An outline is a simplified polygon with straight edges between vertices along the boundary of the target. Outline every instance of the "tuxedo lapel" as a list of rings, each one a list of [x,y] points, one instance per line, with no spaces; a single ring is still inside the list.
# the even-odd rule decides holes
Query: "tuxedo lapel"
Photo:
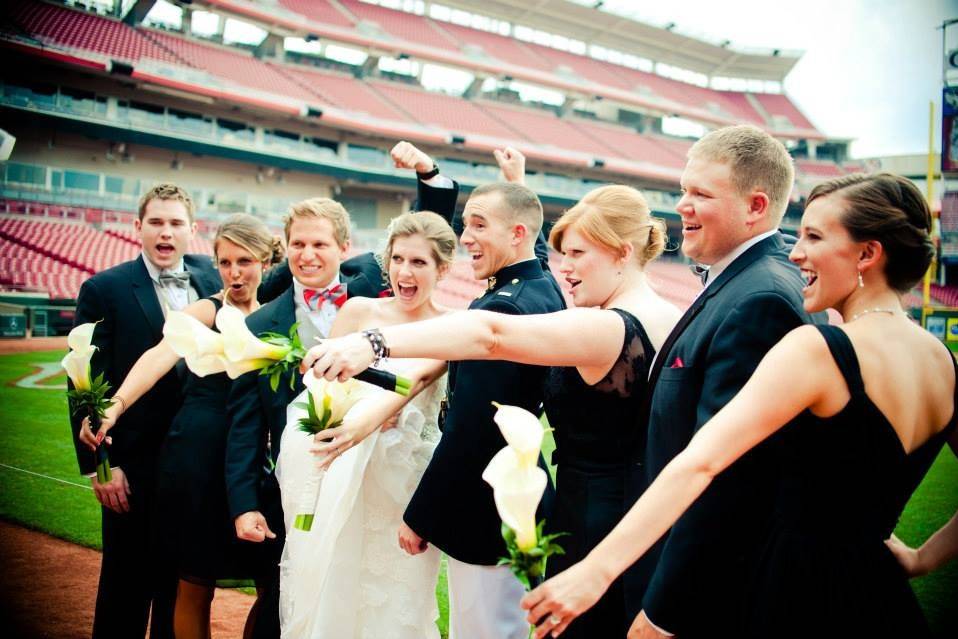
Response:
[[[669,358],[669,352],[692,321],[699,313],[708,301],[719,293],[725,285],[758,259],[772,251],[779,250],[784,250],[784,243],[779,233],[757,243],[737,258],[706,288],[686,311],[667,338],[655,360],[649,379],[649,388],[653,389],[662,369]]]
[[[190,277],[190,284],[196,292],[199,298],[204,298],[217,293],[220,286],[209,269],[202,266],[199,261],[191,256],[184,256],[184,262]],[[209,259],[204,257],[199,258],[200,260]]]
[[[654,364],[649,379],[649,390],[653,389],[661,371],[666,361],[673,346],[691,322],[698,314],[704,306],[708,296],[703,292],[686,311],[672,330],[660,349],[658,355],[655,359]]]
[[[131,279],[134,295],[152,332],[157,340],[161,339],[164,317],[153,281],[150,277],[141,257],[132,262],[131,267],[132,272]]]

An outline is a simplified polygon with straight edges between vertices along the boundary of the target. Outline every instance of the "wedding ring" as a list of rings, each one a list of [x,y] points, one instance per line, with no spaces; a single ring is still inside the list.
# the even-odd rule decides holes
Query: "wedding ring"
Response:
[[[553,614],[548,617],[549,624],[554,625],[558,625],[562,622],[561,618]]]

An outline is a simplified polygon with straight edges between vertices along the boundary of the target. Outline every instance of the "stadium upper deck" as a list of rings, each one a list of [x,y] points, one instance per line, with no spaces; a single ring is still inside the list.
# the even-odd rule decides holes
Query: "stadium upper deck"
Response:
[[[675,185],[687,142],[621,125],[528,107],[438,94],[394,82],[362,78],[285,61],[282,56],[262,59],[241,48],[228,47],[145,27],[132,27],[120,21],[34,0],[19,0],[10,8],[0,41],[7,48],[101,74],[126,75],[138,82],[188,92],[214,101],[319,123],[326,127],[390,139],[403,137],[427,144],[455,144],[459,148],[483,153],[507,143],[519,146],[531,159],[582,169],[598,167],[615,174]],[[287,0],[268,6],[235,0],[208,0],[208,5],[266,23],[281,34],[294,32],[363,44],[376,52],[384,50],[457,64],[473,71],[506,75],[520,62],[546,86],[569,89],[569,99],[603,97],[631,107],[642,105],[647,116],[679,113],[712,125],[743,121],[761,125],[783,136],[822,137],[784,95],[718,91],[526,42],[351,0],[322,0],[307,3]],[[488,50],[514,62],[504,62],[484,53],[477,62],[475,52]]]

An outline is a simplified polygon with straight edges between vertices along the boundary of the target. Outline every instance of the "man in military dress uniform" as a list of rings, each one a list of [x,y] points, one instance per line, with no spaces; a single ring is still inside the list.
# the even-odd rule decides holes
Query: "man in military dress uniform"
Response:
[[[493,401],[538,411],[542,397],[542,382],[548,368],[501,361],[462,361],[449,365],[448,404],[442,438],[405,512],[399,535],[401,546],[414,555],[433,543],[449,556],[448,573],[450,612],[450,639],[526,639],[529,629],[518,603],[525,592],[508,568],[495,565],[506,552],[491,488],[480,477],[491,459],[506,443],[493,420]],[[474,190],[454,228],[461,227],[461,244],[469,253],[475,277],[489,281],[487,291],[471,304],[469,308],[514,314],[538,314],[562,310],[565,306],[559,286],[548,270],[548,253],[542,232],[543,214],[539,198],[521,183],[524,172],[524,158],[512,148],[495,152],[508,183],[487,184]],[[392,150],[397,167],[415,169],[419,178],[419,209],[429,210],[447,201],[457,184],[439,173],[431,158],[406,142]],[[377,356],[384,356],[382,341],[378,352],[370,337],[367,366]]]

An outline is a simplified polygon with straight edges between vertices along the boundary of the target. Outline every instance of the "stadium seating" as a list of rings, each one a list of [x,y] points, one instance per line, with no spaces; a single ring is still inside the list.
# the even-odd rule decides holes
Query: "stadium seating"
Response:
[[[151,61],[144,68],[153,76],[185,80],[213,90],[217,87],[274,96],[273,105],[299,99],[302,103],[335,106],[344,111],[402,123],[414,121],[424,126],[413,130],[446,129],[450,135],[468,132],[493,139],[525,140],[542,147],[599,157],[638,158],[620,148],[644,146],[644,140],[626,139],[609,150],[605,135],[592,136],[566,119],[527,109],[443,96],[396,83],[358,80],[345,75],[277,62],[259,60],[245,51],[148,28],[133,28],[115,20],[32,0],[17,0],[10,9],[10,19],[25,32],[43,43],[136,63]],[[665,107],[678,104],[731,121],[743,121],[771,127],[746,93],[712,90],[577,54],[352,0],[309,2],[305,0],[282,0],[281,9],[302,15],[305,19],[368,32],[358,25],[364,21],[378,24],[386,40],[405,40],[459,53],[460,44],[467,55],[481,50],[485,55],[570,80],[582,79],[642,96]],[[787,119],[794,127],[815,130],[785,95],[753,94],[770,119]],[[810,167],[808,175],[822,177],[842,171],[835,165]],[[660,167],[675,168],[677,163],[667,153]],[[630,130],[622,130],[623,139],[644,137]],[[640,161],[656,163],[656,155],[645,154]],[[571,162],[571,155],[559,153],[557,157]]]

